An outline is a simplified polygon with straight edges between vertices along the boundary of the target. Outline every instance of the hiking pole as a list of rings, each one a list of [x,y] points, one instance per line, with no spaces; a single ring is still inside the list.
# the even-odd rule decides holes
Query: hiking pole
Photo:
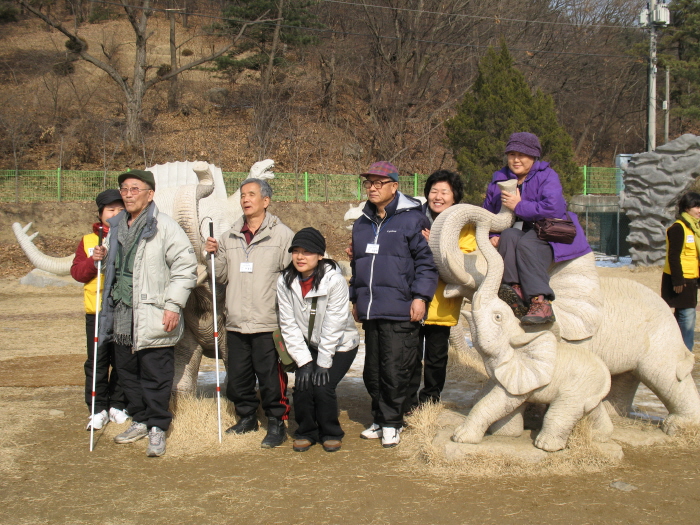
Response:
[[[98,351],[98,333],[100,305],[101,266],[103,261],[99,260],[97,267],[96,296],[94,342],[93,362],[92,379],[91,410],[90,439],[90,451],[92,452],[94,448],[94,422],[95,410],[96,388],[97,357]],[[103,225],[98,226],[98,247],[102,247],[103,235]]]
[[[215,353],[216,379],[217,407],[218,429],[218,434],[219,442],[222,442],[221,408],[220,388],[219,369],[218,335],[218,322],[217,313],[216,290],[215,263],[215,253],[211,253],[211,259],[212,273],[211,280],[213,307],[213,323],[214,331]],[[209,222],[209,227],[210,237],[214,238],[213,222]]]

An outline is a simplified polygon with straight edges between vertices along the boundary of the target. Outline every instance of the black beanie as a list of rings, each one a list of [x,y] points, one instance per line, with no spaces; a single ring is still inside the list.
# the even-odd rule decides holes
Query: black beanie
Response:
[[[326,248],[326,242],[322,234],[316,229],[312,227],[306,227],[297,232],[294,236],[292,242],[288,251],[291,253],[294,247],[302,248],[316,254],[324,255]]]
[[[116,202],[120,202],[123,206],[123,200],[119,191],[115,189],[108,189],[98,194],[95,200],[100,214],[103,210],[106,205]]]

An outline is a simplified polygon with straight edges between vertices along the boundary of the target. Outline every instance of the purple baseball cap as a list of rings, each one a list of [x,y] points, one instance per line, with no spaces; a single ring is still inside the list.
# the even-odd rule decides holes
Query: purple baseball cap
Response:
[[[367,171],[361,174],[360,176],[376,175],[390,178],[392,181],[397,182],[399,181],[398,176],[398,169],[394,165],[389,162],[385,161],[380,161],[372,164]]]

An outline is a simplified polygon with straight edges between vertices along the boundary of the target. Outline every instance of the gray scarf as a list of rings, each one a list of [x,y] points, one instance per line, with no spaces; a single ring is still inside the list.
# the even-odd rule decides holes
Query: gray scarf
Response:
[[[121,288],[119,296],[124,298],[117,301],[114,311],[113,333],[115,343],[124,346],[132,346],[132,316],[133,312],[131,300],[125,299],[133,297],[133,282],[132,278],[134,254],[136,247],[134,245],[138,240],[143,229],[146,225],[148,219],[150,203],[138,216],[129,228],[127,222],[127,213],[123,216],[118,225],[117,235],[118,239],[118,248],[121,252],[120,263],[121,267],[117,273],[117,280],[113,287],[113,296],[116,287]]]

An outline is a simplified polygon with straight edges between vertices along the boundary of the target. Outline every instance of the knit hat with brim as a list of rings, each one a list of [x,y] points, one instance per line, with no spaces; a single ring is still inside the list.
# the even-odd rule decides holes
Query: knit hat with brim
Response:
[[[288,250],[291,253],[295,247],[302,248],[312,253],[324,255],[326,248],[326,241],[322,234],[316,229],[312,227],[306,227],[297,232],[294,236]]]
[[[542,149],[538,137],[532,133],[524,132],[518,132],[510,135],[505,151],[506,154],[513,152],[517,152],[534,157],[538,158],[542,156]]]
[[[123,173],[118,176],[118,183],[122,184],[124,180],[130,178],[134,178],[142,181],[148,184],[152,190],[155,190],[155,181],[153,173],[149,171],[141,170],[131,170],[131,171]]]

